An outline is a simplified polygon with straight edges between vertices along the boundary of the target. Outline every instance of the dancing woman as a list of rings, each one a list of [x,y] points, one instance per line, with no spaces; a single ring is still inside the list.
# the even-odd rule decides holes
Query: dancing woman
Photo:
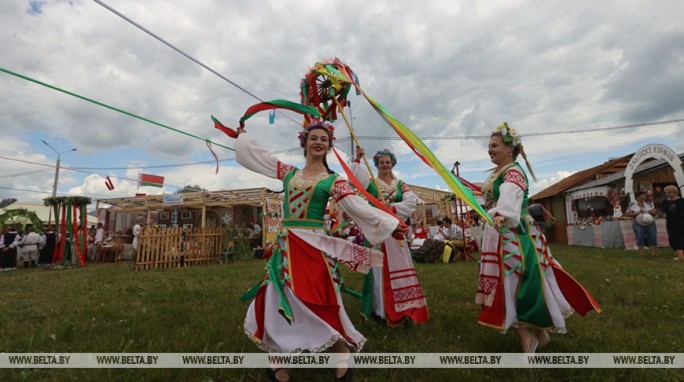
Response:
[[[275,353],[321,352],[329,348],[335,353],[348,353],[350,348],[359,352],[367,340],[354,327],[344,309],[340,294],[341,276],[337,268],[340,262],[355,270],[368,272],[371,265],[382,265],[382,253],[327,235],[324,226],[324,213],[330,197],[362,228],[367,238],[374,243],[381,243],[393,234],[405,234],[407,229],[391,215],[369,207],[365,200],[357,196],[349,184],[329,169],[325,158],[333,143],[333,126],[326,122],[314,122],[305,127],[298,137],[306,159],[306,165],[301,169],[284,164],[264,150],[241,127],[235,146],[237,162],[251,170],[283,181],[285,191],[284,216],[272,254],[267,264],[265,278],[242,298],[246,300],[254,298],[248,309],[244,325],[245,332],[263,350]],[[271,380],[288,381],[289,377],[287,369],[268,370]],[[342,381],[351,381],[352,370],[344,366],[336,369],[336,379]]]
[[[408,318],[417,324],[427,322],[429,315],[426,300],[412,261],[409,245],[405,239],[398,240],[390,237],[377,247],[385,254],[382,267],[373,267],[371,272],[365,277],[361,312],[367,318],[374,316],[386,320],[389,326],[396,326]],[[388,150],[378,151],[373,158],[374,164],[378,171],[377,182],[372,182],[366,169],[358,163],[364,154],[363,148],[357,147],[357,157],[355,163],[351,167],[354,175],[372,196],[378,198],[381,193],[382,199],[401,219],[407,220],[416,208],[417,197],[403,181],[397,179],[393,173],[393,169],[397,162],[394,154]]]
[[[522,351],[533,353],[539,347],[546,345],[550,340],[548,332],[565,333],[565,318],[575,311],[583,315],[592,310],[601,310],[588,292],[564,270],[553,257],[542,232],[528,212],[528,181],[526,173],[516,161],[518,154],[522,155],[530,172],[534,177],[519,137],[514,129],[503,123],[491,135],[488,150],[491,160],[496,166],[482,188],[487,210],[495,225],[486,224],[483,235],[481,265],[476,301],[481,307],[479,318],[480,324],[506,331],[513,327],[518,335]]]

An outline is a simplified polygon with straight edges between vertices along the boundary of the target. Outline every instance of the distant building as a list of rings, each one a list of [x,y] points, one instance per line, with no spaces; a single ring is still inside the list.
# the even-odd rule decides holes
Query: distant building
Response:
[[[567,243],[566,226],[592,218],[606,218],[612,215],[612,202],[619,199],[624,212],[630,201],[629,193],[641,189],[653,189],[656,207],[660,206],[665,197],[663,191],[664,186],[677,183],[673,169],[665,159],[648,158],[633,169],[632,182],[632,190],[625,190],[626,182],[625,174],[631,161],[635,154],[641,155],[641,150],[631,154],[610,160],[600,165],[577,172],[530,197],[535,202],[540,203],[553,214],[558,221],[553,230],[552,237],[555,242]],[[676,154],[680,160],[684,159],[684,153]]]

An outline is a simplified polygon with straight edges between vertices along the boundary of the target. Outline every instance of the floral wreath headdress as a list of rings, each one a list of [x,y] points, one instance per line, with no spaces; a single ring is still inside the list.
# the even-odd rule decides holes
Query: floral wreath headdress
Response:
[[[397,164],[396,156],[389,149],[385,148],[384,150],[378,151],[376,153],[373,157],[373,160],[375,167],[378,167],[379,158],[382,156],[389,156],[393,167]]]
[[[515,146],[521,145],[521,138],[515,129],[508,126],[507,122],[504,122],[495,128],[495,133],[501,133],[504,143],[511,144],[511,143]]]
[[[300,147],[305,148],[306,146],[306,139],[308,135],[309,131],[310,131],[316,128],[321,128],[329,132],[331,136],[331,140],[329,143],[330,148],[334,147],[333,146],[333,141],[335,140],[334,131],[334,126],[330,123],[326,121],[313,121],[307,125],[298,133],[298,137],[300,142]]]

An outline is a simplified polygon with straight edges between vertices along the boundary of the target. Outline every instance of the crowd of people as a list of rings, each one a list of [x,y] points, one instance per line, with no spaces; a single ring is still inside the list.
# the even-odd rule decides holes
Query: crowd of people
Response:
[[[37,233],[33,224],[28,224],[24,227],[25,233],[20,233],[18,225],[9,225],[5,228],[5,232],[0,236],[0,271],[6,271],[13,270],[23,266],[23,268],[49,266],[52,262],[54,250],[60,239],[60,235],[56,234],[50,225],[43,227],[42,234]]]
[[[22,267],[26,268],[35,267],[45,267],[53,264],[55,257],[55,250],[62,239],[62,235],[54,230],[51,224],[43,227],[39,234],[32,223],[23,227],[24,232],[20,232],[21,226],[17,224],[10,224],[5,227],[5,231],[0,237],[0,271],[13,270]],[[86,260],[90,262],[96,261],[103,256],[103,247],[113,239],[104,229],[101,222],[96,225],[91,225],[84,237],[84,243],[87,247],[86,254]],[[133,239],[133,250],[137,250],[137,238],[140,233],[143,222],[142,218],[137,220],[132,229]],[[82,226],[78,226],[74,231],[77,243],[84,234]]]

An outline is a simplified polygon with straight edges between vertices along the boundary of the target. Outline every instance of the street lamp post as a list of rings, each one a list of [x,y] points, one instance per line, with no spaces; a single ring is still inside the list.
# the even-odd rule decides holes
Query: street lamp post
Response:
[[[57,155],[57,159],[55,173],[55,178],[53,188],[52,197],[55,198],[58,185],[59,172],[61,160],[61,154],[63,154],[69,152],[78,151],[76,150],[78,149],[74,148],[60,152],[58,151],[45,141],[41,140],[42,142],[54,151]]]

